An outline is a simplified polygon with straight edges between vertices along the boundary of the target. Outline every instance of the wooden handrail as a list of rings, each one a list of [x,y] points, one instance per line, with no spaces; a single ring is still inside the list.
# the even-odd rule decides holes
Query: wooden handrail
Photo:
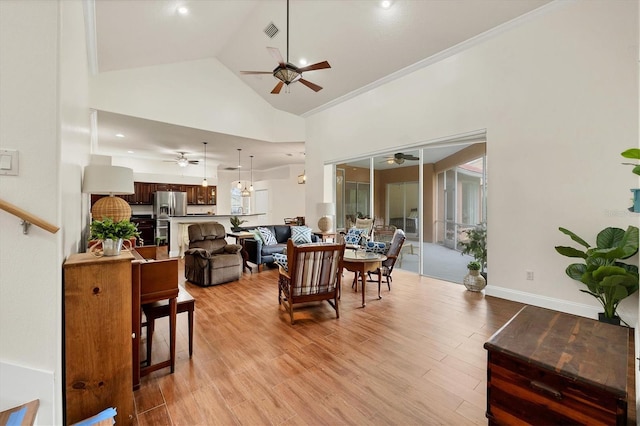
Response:
[[[22,219],[24,222],[33,224],[51,233],[55,234],[60,228],[38,217],[20,208],[1,199],[0,200],[0,209],[4,210]]]

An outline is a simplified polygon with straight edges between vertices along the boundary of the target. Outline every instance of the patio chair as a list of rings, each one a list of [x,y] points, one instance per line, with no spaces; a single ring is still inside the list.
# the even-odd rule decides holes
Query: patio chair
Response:
[[[342,273],[342,261],[345,248],[344,244],[314,243],[296,246],[290,238],[287,244],[287,265],[279,264],[279,294],[278,298],[279,304],[284,304],[290,316],[291,324],[294,325],[293,306],[295,304],[326,300],[336,312],[336,318],[339,318],[338,299]]]
[[[386,260],[382,262],[382,266],[375,271],[371,272],[368,272],[369,281],[377,281],[377,279],[374,280],[371,276],[371,274],[381,274],[386,278],[386,282],[390,292],[390,283],[392,280],[391,273],[392,275],[393,268],[399,255],[405,240],[405,232],[401,229],[396,229],[387,250],[385,254],[387,258]]]

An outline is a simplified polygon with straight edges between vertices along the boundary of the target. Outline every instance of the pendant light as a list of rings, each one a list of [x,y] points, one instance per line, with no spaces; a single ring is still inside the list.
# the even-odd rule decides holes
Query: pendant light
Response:
[[[245,184],[245,186],[241,193],[241,196],[244,197],[249,197],[251,196],[251,192],[247,189],[246,185],[246,181]],[[252,157],[254,156],[249,156]]]
[[[254,191],[253,182],[253,164],[252,166],[253,158],[255,156],[251,155],[250,157],[251,161],[251,170],[251,177],[249,191],[253,192]]]
[[[240,161],[241,150],[243,149],[237,149],[238,151],[238,180],[237,185],[236,185],[238,189],[242,189],[242,186],[240,178],[240,170],[241,166]]]
[[[203,176],[202,187],[208,187],[208,183],[206,177],[206,150],[207,142],[203,142],[204,148],[204,174]]]

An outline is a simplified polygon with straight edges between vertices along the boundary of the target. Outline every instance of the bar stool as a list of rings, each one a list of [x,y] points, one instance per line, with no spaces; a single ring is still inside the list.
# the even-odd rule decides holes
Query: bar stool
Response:
[[[146,318],[146,322],[147,332],[147,357],[146,359],[147,365],[151,365],[153,335],[155,327],[155,320],[159,318],[165,317],[170,315],[170,310],[169,301],[165,300],[142,305],[142,308]],[[187,291],[184,287],[179,286],[179,292],[176,300],[177,304],[177,313],[188,312],[189,348],[189,357],[192,358],[193,346],[193,318],[195,307],[195,300]]]

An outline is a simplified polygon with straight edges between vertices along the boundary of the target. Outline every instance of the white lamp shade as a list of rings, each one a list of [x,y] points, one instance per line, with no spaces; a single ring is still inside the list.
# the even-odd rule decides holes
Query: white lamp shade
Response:
[[[129,168],[117,166],[105,165],[89,165],[84,168],[84,173],[82,189],[83,193],[98,194],[125,195],[134,194],[133,170]]]
[[[318,206],[318,214],[321,216],[335,215],[335,204],[331,202],[327,202],[323,203],[319,203]]]

